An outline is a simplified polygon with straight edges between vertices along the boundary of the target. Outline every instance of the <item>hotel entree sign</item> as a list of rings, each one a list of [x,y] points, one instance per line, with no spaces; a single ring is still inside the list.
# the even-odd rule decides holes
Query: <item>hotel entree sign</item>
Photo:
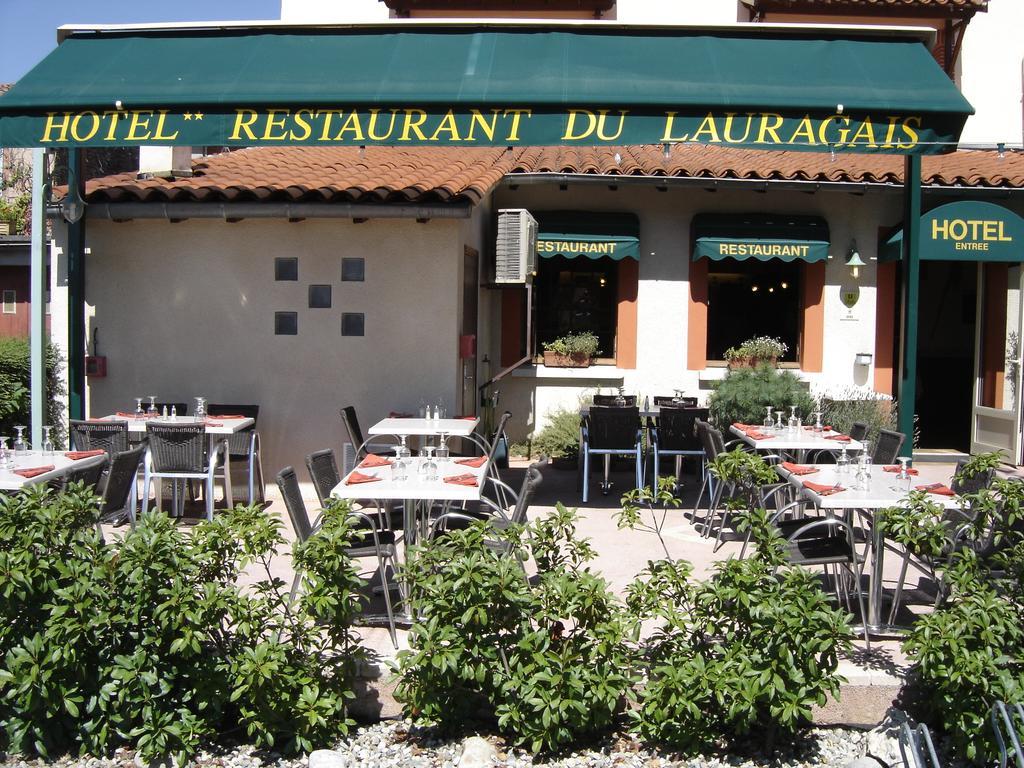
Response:
[[[92,109],[0,116],[0,146],[67,146],[206,145],[243,146],[266,145],[365,145],[370,144],[460,146],[644,144],[685,143],[813,151],[836,151],[928,154],[942,151],[941,143],[955,142],[959,127],[941,116],[741,112],[577,108],[560,111],[514,106],[506,108],[369,107],[305,108],[241,107],[229,109],[218,106],[214,111],[200,107],[185,109]]]
[[[1024,262],[1024,219],[1011,210],[995,204],[979,201],[960,201],[939,206],[921,217],[922,258],[944,260],[967,260],[1017,262]]]

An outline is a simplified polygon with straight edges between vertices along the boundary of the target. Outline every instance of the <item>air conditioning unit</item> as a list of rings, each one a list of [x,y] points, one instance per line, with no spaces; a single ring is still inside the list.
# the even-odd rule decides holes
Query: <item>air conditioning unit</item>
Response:
[[[516,283],[524,283],[531,279],[536,267],[537,223],[533,216],[525,209],[499,209],[498,214],[495,271],[495,283],[503,284]]]

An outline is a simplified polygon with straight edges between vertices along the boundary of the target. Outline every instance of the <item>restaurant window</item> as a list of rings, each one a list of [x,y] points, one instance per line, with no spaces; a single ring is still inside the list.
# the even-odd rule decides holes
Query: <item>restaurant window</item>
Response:
[[[613,357],[615,352],[617,304],[617,263],[610,260],[570,259],[561,256],[542,260],[538,264],[537,275],[534,281],[535,309],[538,349],[545,343],[567,334],[589,331],[597,335],[599,342],[599,357]]]
[[[707,360],[725,360],[725,350],[755,336],[768,336],[778,338],[788,346],[787,358],[793,359],[798,349],[801,314],[801,281],[802,265],[797,262],[770,261],[764,262],[751,259],[746,261],[725,260],[708,264],[708,278]]]
[[[16,314],[17,310],[16,303],[16,290],[4,289],[2,295],[2,314]]]

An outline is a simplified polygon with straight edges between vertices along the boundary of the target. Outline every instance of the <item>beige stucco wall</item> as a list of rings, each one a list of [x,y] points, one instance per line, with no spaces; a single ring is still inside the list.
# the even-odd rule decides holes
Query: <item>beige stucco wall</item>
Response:
[[[454,405],[459,379],[457,343],[463,244],[474,232],[465,222],[433,220],[423,224],[405,220],[373,220],[358,225],[345,220],[309,220],[295,224],[275,220],[169,222],[161,220],[124,223],[88,222],[87,295],[90,334],[98,328],[100,350],[108,359],[108,378],[88,380],[88,414],[99,415],[130,407],[134,397],[155,394],[162,400],[181,402],[203,394],[212,402],[259,403],[265,469],[269,477],[287,463],[302,468],[305,454],[325,446],[339,450],[346,437],[337,410],[347,404],[355,405],[365,429],[390,411],[415,410],[421,397]],[[363,257],[366,261],[366,282],[340,282],[341,257]],[[298,282],[274,281],[274,257],[298,256]],[[298,336],[274,336],[274,311],[298,311]],[[365,337],[341,337],[341,312],[365,312]],[[308,309],[308,285],[331,284],[332,308]]]

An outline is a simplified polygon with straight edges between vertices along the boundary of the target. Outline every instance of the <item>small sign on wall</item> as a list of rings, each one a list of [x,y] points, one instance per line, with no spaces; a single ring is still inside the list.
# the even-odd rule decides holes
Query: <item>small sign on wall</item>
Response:
[[[841,319],[844,320],[856,320],[858,319],[853,310],[859,301],[860,291],[860,286],[851,280],[840,285],[840,298],[842,303],[845,308],[845,313]]]

